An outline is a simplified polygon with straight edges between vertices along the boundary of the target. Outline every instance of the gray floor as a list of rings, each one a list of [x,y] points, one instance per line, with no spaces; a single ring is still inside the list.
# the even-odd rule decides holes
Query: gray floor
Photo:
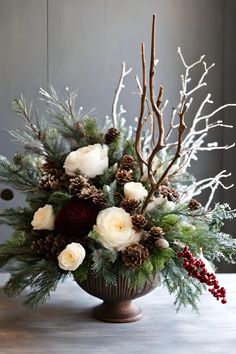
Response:
[[[165,289],[159,288],[142,298],[135,301],[144,309],[144,318],[138,322],[127,324],[108,324],[97,321],[91,318],[91,310],[94,305],[99,304],[99,300],[88,295],[79,288],[76,284],[69,280],[59,286],[57,290],[52,296],[50,302],[42,306],[35,312],[31,312],[22,306],[19,299],[9,299],[1,293],[0,298],[0,354],[43,354],[78,354],[88,353],[131,354],[141,353],[150,354],[205,354],[212,353],[223,354],[236,353],[236,274],[220,274],[219,278],[228,291],[228,305],[222,305],[214,300],[208,293],[203,296],[200,306],[200,315],[193,314],[188,308],[176,315],[173,305],[173,299],[166,293]],[[0,285],[7,279],[7,274],[0,274]]]

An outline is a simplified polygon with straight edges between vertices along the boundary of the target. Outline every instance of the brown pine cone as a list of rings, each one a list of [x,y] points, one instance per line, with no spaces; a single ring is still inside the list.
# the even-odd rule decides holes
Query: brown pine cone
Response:
[[[118,172],[117,172],[115,177],[117,181],[120,185],[123,185],[127,183],[132,181],[133,179],[133,171],[131,170],[120,170],[119,168]]]
[[[108,130],[105,135],[105,143],[109,145],[110,144],[111,144],[120,133],[117,129],[113,128],[112,128],[108,129]]]
[[[82,190],[77,194],[78,198],[83,199],[92,199],[93,203],[99,205],[104,205],[105,203],[105,197],[102,191],[102,190],[97,189],[96,187],[92,185],[92,186],[82,188]]]
[[[53,175],[57,174],[57,171],[61,169],[61,167],[59,163],[55,162],[52,162],[48,161],[42,164],[42,169],[44,173]]]
[[[121,161],[119,168],[122,170],[135,170],[137,165],[136,166],[136,162],[133,156],[129,155],[124,155]]]
[[[46,173],[42,176],[40,183],[40,187],[45,190],[49,190],[58,191],[62,189],[68,189],[69,185],[69,177],[61,170],[56,170],[55,169],[54,174]]]
[[[57,235],[53,235],[52,233],[45,236],[45,235],[34,239],[32,242],[30,247],[32,254],[40,256],[49,259],[57,258],[57,257],[62,250],[66,247],[67,243],[69,243],[67,239],[63,236],[59,234]]]
[[[157,192],[159,196],[161,196],[165,197],[169,201],[177,202],[179,199],[179,194],[175,189],[170,187],[167,185],[161,184],[163,185],[160,185]]]
[[[88,188],[90,185],[89,180],[85,177],[81,175],[79,175],[75,177],[70,179],[70,183],[69,188],[71,192],[71,193],[76,194],[81,191],[82,188]]]
[[[202,206],[200,202],[195,199],[191,199],[188,205],[189,209],[193,210],[197,210],[201,208]]]
[[[164,233],[163,229],[161,227],[155,226],[156,227],[152,227],[149,232],[150,234],[151,235],[157,237],[163,237]]]
[[[93,203],[96,205],[104,206],[106,204],[106,200],[104,195],[102,191],[98,190],[98,191],[95,195],[94,193],[93,199]]]
[[[140,244],[135,244],[128,247],[123,251],[121,253],[121,257],[124,264],[128,267],[132,268],[136,268],[142,266],[149,256],[149,252],[147,248],[146,248]]]
[[[147,232],[144,232],[142,235],[140,242],[141,246],[142,245],[150,251],[151,251],[156,248],[155,243],[157,241],[157,237],[151,235]]]
[[[159,248],[160,244],[159,240],[163,240],[167,242],[163,237],[164,233],[161,227],[152,227],[148,234],[148,232],[144,232],[142,235],[140,243],[151,251],[154,249]]]
[[[94,195],[98,192],[98,189],[94,186],[93,185],[91,186],[82,188],[80,192],[76,195],[81,199],[92,199]]]
[[[140,202],[134,199],[129,199],[123,198],[123,200],[121,202],[120,206],[127,212],[131,214],[131,215],[136,213],[140,207]]]
[[[147,221],[144,215],[142,214],[136,214],[131,217],[134,230],[135,229],[141,229],[145,227],[147,223]]]

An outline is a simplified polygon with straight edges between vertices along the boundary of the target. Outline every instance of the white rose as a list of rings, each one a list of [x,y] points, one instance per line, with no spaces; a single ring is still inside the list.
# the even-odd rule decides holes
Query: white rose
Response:
[[[140,239],[140,234],[132,228],[132,222],[130,214],[123,209],[118,207],[110,207],[99,212],[98,217],[97,215],[96,225],[94,225],[94,230],[97,231],[100,236],[100,240],[104,247],[108,249],[114,249],[118,251],[122,250],[131,245],[137,243]]]
[[[148,192],[144,186],[139,182],[129,182],[124,185],[124,194],[127,199],[134,199],[138,201],[143,201],[143,200],[148,194]]]
[[[90,178],[94,178],[95,176],[100,175],[108,168],[108,149],[107,145],[95,144],[93,145],[89,145],[85,147],[80,148],[75,151],[72,151],[66,158],[64,164],[65,172],[70,176],[75,176],[78,169],[81,173]]]
[[[68,244],[64,250],[59,254],[58,259],[58,263],[60,268],[67,271],[73,271],[77,269],[82,263],[85,257],[85,250],[81,244],[72,242],[73,243]]]
[[[52,205],[46,204],[45,206],[38,209],[35,213],[32,221],[31,224],[32,225],[34,230],[53,230],[54,228],[55,214],[54,216]]]

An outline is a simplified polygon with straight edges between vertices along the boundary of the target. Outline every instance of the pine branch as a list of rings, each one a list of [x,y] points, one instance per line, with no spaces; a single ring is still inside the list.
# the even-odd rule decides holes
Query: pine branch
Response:
[[[106,206],[109,207],[111,207],[117,204],[116,203],[114,192],[115,194],[117,187],[117,182],[115,181],[108,185],[104,185],[103,188],[103,193],[105,197],[106,202]]]
[[[48,201],[50,193],[49,191],[40,190],[36,190],[29,193],[27,194],[26,201],[28,203],[32,210],[37,210],[41,207],[42,207],[49,202]]]
[[[112,167],[108,168],[107,168],[102,175],[95,177],[95,179],[93,181],[94,184],[98,187],[102,189],[105,186],[107,186],[113,183],[115,175],[114,171]]]
[[[82,125],[84,134],[87,144],[104,143],[104,141],[103,136],[98,128],[96,119],[92,117],[87,116],[83,118]]]
[[[29,255],[29,246],[28,248],[29,237],[27,233],[23,231],[16,231],[13,235],[11,239],[0,245],[0,267],[6,266],[9,261],[13,258],[17,258],[20,257],[20,258],[24,255]]]
[[[84,132],[83,132],[81,123],[75,121],[66,117],[66,116],[59,112],[53,115],[56,119],[55,127],[56,126],[59,133],[66,139],[75,141],[78,147],[80,147],[82,138],[84,137]]]
[[[74,271],[72,273],[75,281],[79,283],[85,281],[87,278],[89,274],[89,271],[91,267],[90,261],[89,261],[87,257],[80,266]]]
[[[175,300],[174,304],[178,313],[181,307],[185,307],[189,305],[191,306],[193,310],[197,312],[197,304],[204,289],[204,286],[195,279],[188,276],[186,271],[183,268],[181,263],[177,259],[171,260],[165,265],[165,269],[162,272],[164,279],[163,283],[167,288],[170,294],[175,294]]]
[[[17,207],[19,208],[9,208],[2,211],[0,211],[0,224],[6,224],[10,226],[12,226],[19,230],[27,230],[32,229],[31,224],[31,222],[33,219],[34,212],[32,210],[25,208]]]
[[[19,264],[19,269],[12,273],[11,277],[4,287],[3,291],[9,296],[16,296],[18,295],[29,286],[32,290],[29,295],[26,296],[25,304],[33,308],[37,305],[41,304],[48,300],[50,296],[50,292],[55,290],[57,285],[60,280],[66,278],[66,273],[62,272],[54,262],[50,261],[43,260],[37,261],[37,259],[35,263],[24,263]]]
[[[117,282],[117,277],[113,269],[113,265],[116,260],[117,256],[117,254],[115,251],[111,251],[106,249],[97,249],[99,250],[95,250],[92,254],[92,263],[91,268],[94,273],[99,277],[100,277],[104,278],[106,286],[115,286]]]
[[[31,191],[36,189],[38,185],[40,176],[40,174],[37,170],[37,169],[31,167],[25,168],[24,164],[21,164],[17,165],[8,161],[6,157],[0,155],[0,182],[6,184],[12,185],[17,189],[23,191]]]

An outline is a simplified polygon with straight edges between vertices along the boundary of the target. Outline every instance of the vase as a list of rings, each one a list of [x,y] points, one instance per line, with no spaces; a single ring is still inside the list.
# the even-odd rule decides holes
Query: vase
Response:
[[[97,306],[93,310],[93,316],[97,319],[105,322],[118,323],[134,322],[142,318],[143,314],[141,308],[134,304],[132,300],[147,294],[160,285],[160,273],[156,272],[151,275],[149,279],[144,282],[141,286],[134,287],[130,287],[128,278],[120,276],[117,277],[117,284],[114,286],[106,285],[104,278],[96,276],[91,271],[86,280],[82,282],[78,282],[78,285],[89,294],[103,300],[103,303]]]

